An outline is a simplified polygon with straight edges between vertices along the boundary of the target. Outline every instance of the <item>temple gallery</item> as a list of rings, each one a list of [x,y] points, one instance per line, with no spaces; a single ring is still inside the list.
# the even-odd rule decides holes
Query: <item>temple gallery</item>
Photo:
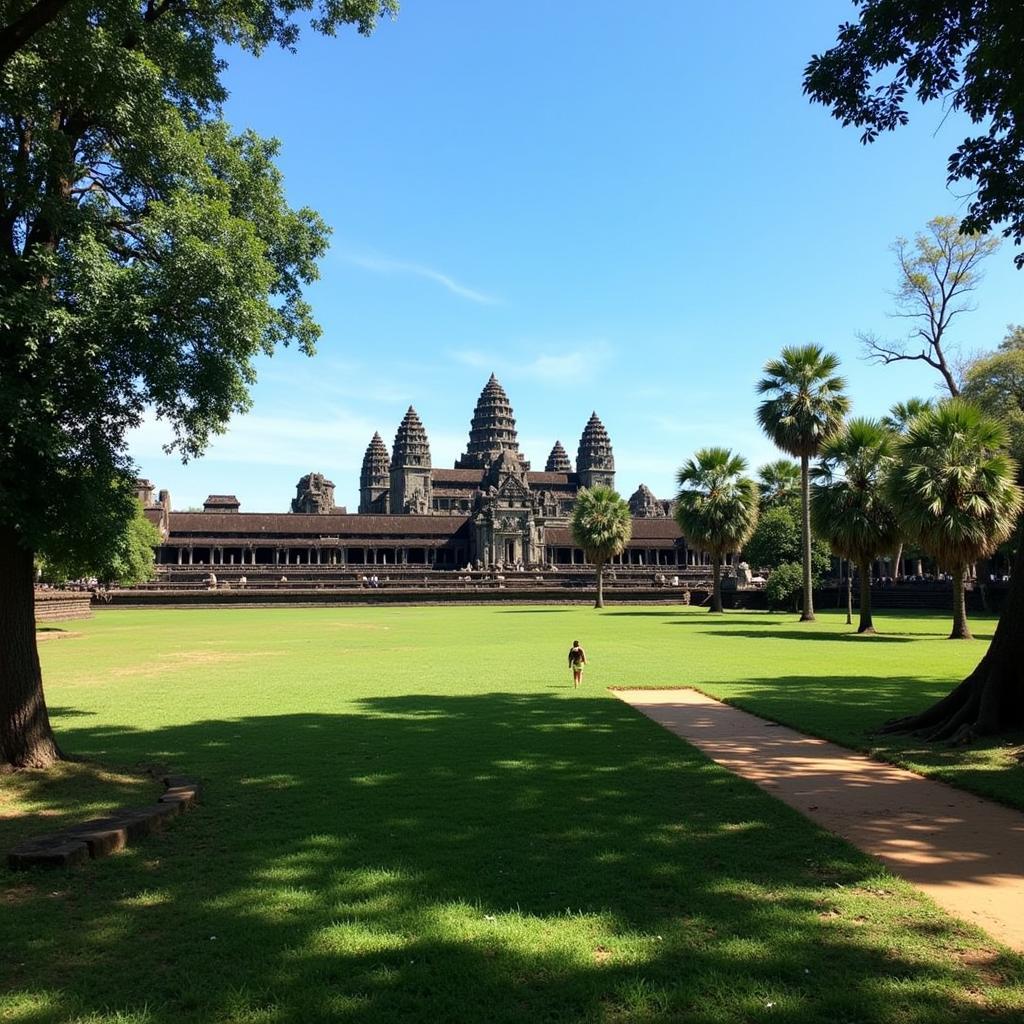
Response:
[[[573,542],[569,521],[578,490],[598,485],[615,486],[615,465],[610,437],[595,412],[585,424],[577,446],[575,468],[561,442],[555,441],[542,471],[534,471],[519,449],[516,421],[506,392],[493,374],[482,390],[472,416],[466,450],[450,469],[433,468],[428,434],[415,409],[409,408],[397,429],[390,453],[378,432],[372,436],[362,461],[359,508],[354,514],[334,504],[334,484],[318,471],[301,477],[288,513],[243,512],[235,495],[209,495],[201,511],[173,511],[168,491],[157,492],[148,480],[139,481],[139,497],[149,518],[159,527],[162,539],[156,561],[162,566],[404,566],[437,569],[527,569],[585,564],[584,554]],[[628,499],[634,525],[630,545],[615,561],[622,565],[683,567],[704,564],[705,556],[688,548],[672,516],[671,501],[658,498],[642,483]]]

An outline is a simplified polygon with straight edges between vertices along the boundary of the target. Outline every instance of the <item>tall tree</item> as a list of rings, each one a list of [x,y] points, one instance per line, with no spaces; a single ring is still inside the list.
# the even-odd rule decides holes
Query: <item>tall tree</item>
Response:
[[[34,636],[33,557],[104,564],[115,550],[135,509],[125,435],[150,408],[174,430],[173,447],[185,458],[198,455],[234,412],[247,408],[255,356],[291,341],[310,354],[319,331],[301,294],[326,246],[327,228],[313,210],[289,208],[274,161],[278,144],[249,132],[234,135],[222,118],[224,49],[231,45],[257,53],[272,43],[293,47],[298,33],[296,14],[313,10],[312,0],[250,0],[114,1],[100,6],[73,0],[16,45],[0,74],[0,387],[0,742],[0,763],[44,766],[60,756],[48,721]],[[328,33],[349,22],[366,32],[394,0],[324,0],[315,10],[314,25]],[[2,11],[6,29],[32,6],[7,4]]]
[[[800,465],[789,459],[779,459],[761,466],[758,471],[758,481],[763,508],[785,504],[794,499],[800,499]]]
[[[891,476],[891,491],[904,531],[952,574],[954,595],[952,639],[970,639],[964,599],[964,579],[968,566],[989,554],[1010,536],[1023,503],[1020,488],[1015,484],[1016,465],[1006,452],[1007,435],[1003,426],[963,399],[951,399],[915,418],[898,442],[899,465]]]
[[[632,535],[632,519],[628,503],[612,488],[598,485],[592,488],[582,488],[578,493],[574,506],[570,525],[574,540],[584,551],[588,560],[595,566],[597,590],[595,608],[604,608],[603,577],[606,563],[624,550]]]
[[[871,606],[871,563],[877,557],[892,550],[899,533],[895,512],[885,487],[893,463],[895,436],[880,421],[862,418],[849,420],[843,430],[829,438],[822,447],[820,460],[812,472],[811,514],[815,530],[828,540],[835,554],[856,564],[860,580],[860,601],[858,633],[874,633]]]
[[[757,393],[768,396],[757,408],[757,417],[761,426],[778,447],[800,460],[802,517],[802,559],[804,582],[802,621],[814,621],[809,482],[809,463],[818,453],[823,442],[840,428],[849,408],[844,379],[836,374],[839,358],[814,344],[800,347],[786,346],[778,359],[770,360],[764,367],[765,376],[757,384]]]
[[[695,548],[708,551],[712,558],[713,579],[712,612],[722,612],[721,581],[721,563],[728,554],[741,550],[750,538],[757,524],[759,509],[759,493],[756,483],[744,474],[747,468],[746,460],[725,448],[712,447],[698,450],[678,471],[675,519],[688,543]]]
[[[946,107],[964,111],[980,131],[964,140],[949,157],[947,182],[970,181],[971,200],[961,231],[986,233],[998,228],[1019,245],[1024,239],[1024,62],[1024,25],[1018,0],[935,0],[926,4],[910,0],[855,0],[860,13],[857,22],[840,26],[836,47],[809,60],[803,86],[812,99],[830,106],[836,119],[861,128],[865,144],[909,122],[905,101],[911,94],[923,103],[937,99]],[[945,698],[924,713],[897,722],[892,728],[922,729],[965,737],[1024,727],[1024,537],[1019,537],[1010,590],[990,647],[973,673]],[[1024,269],[1024,253],[1016,254],[1015,264]]]
[[[986,413],[1001,421],[1008,431],[1010,450],[1020,467],[1024,467],[1024,327],[1011,328],[997,351],[973,360],[965,368],[963,396],[978,405]]]
[[[882,420],[883,425],[895,433],[903,434],[912,420],[921,413],[933,407],[933,402],[929,399],[911,398],[905,401],[896,402],[890,407],[889,412]],[[904,536],[899,531],[893,557],[893,575],[898,578],[900,574],[900,565],[902,560],[904,547]]]
[[[804,73],[804,91],[812,100],[830,107],[838,121],[862,129],[861,141],[866,144],[909,122],[907,99],[913,97],[923,104],[937,100],[947,109],[963,112],[980,131],[962,141],[947,159],[947,183],[971,182],[969,210],[960,227],[964,234],[987,233],[998,227],[1018,245],[1024,240],[1024,181],[1021,170],[1024,159],[1024,62],[1024,21],[1018,0],[852,0],[859,11],[857,21],[840,25],[836,45],[822,54],[812,56]],[[1014,257],[1018,267],[1024,267],[1023,252]]]
[[[871,334],[859,334],[869,360],[881,364],[920,360],[938,371],[951,397],[959,395],[961,386],[954,350],[948,339],[949,328],[956,317],[975,308],[968,298],[981,280],[980,263],[998,248],[1000,240],[976,234],[963,234],[954,217],[937,217],[929,221],[926,231],[916,235],[913,243],[901,237],[893,244],[899,276],[895,294],[897,306],[895,316],[910,321],[911,329],[906,339],[888,341]]]

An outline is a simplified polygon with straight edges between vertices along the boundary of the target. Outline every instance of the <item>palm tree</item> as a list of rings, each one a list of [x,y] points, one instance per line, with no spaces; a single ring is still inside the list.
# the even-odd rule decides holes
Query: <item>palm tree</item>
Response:
[[[849,401],[844,394],[845,380],[835,373],[839,365],[839,358],[814,344],[800,347],[788,346],[783,349],[780,358],[769,361],[764,368],[765,376],[757,384],[757,392],[769,396],[758,406],[757,417],[761,426],[779,448],[800,460],[802,512],[802,554],[804,578],[804,600],[801,621],[814,621],[812,585],[811,534],[809,503],[809,461],[819,453],[821,444],[839,429],[849,408]]]
[[[918,415],[933,408],[935,404],[929,399],[910,398],[904,402],[897,402],[890,407],[889,412],[882,420],[883,425],[896,433],[901,434],[905,433],[910,422]]]
[[[675,518],[688,543],[711,554],[713,571],[712,612],[722,612],[721,587],[721,562],[727,554],[741,550],[756,528],[759,511],[759,494],[756,482],[743,475],[747,468],[747,460],[725,448],[712,447],[699,450],[677,473],[678,493],[676,499]]]
[[[832,436],[822,446],[820,463],[812,470],[811,517],[816,532],[827,538],[835,554],[856,563],[860,578],[860,618],[857,633],[874,633],[871,610],[870,565],[874,558],[891,549],[899,534],[897,517],[884,485],[894,462],[895,435],[878,420],[858,418],[849,421],[841,432]]]
[[[882,420],[883,425],[898,434],[905,434],[909,423],[919,414],[933,408],[934,404],[931,399],[910,398],[904,402],[897,402],[890,407],[889,412]],[[901,532],[893,554],[893,577],[900,578],[900,564],[902,559],[904,547],[904,539]]]
[[[613,488],[600,486],[580,489],[577,495],[571,520],[571,529],[574,540],[584,551],[587,558],[596,568],[597,593],[595,607],[603,609],[603,573],[605,563],[623,551],[632,536],[632,519],[628,504]]]
[[[967,566],[989,554],[1010,536],[1023,503],[1021,489],[1015,484],[1017,465],[1005,450],[1008,440],[1006,429],[969,402],[956,397],[915,417],[897,444],[898,465],[891,477],[891,491],[904,532],[952,573],[954,596],[952,639],[970,639],[964,599],[964,578]]]
[[[799,464],[789,459],[779,459],[761,466],[758,472],[758,481],[763,504],[767,506],[780,505],[800,495],[800,469]]]

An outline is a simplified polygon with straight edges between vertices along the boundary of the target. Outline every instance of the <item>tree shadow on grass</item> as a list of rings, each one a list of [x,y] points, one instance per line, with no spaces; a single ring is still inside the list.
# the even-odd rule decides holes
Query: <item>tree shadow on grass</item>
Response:
[[[960,787],[1024,811],[1024,765],[1019,756],[1024,740],[1024,732],[982,739],[964,748],[929,742],[912,735],[883,735],[878,731],[888,720],[919,712],[949,692],[953,684],[947,679],[932,679],[842,675],[840,670],[832,669],[829,674],[776,676],[729,683],[728,698],[729,703],[765,718],[857,750],[866,751],[897,764],[936,768],[940,777]]]
[[[504,608],[498,610],[498,614],[525,614],[529,615],[544,614],[564,614],[576,609],[562,608]]]
[[[912,643],[914,638],[904,635],[899,636],[883,633],[863,635],[852,632],[830,632],[777,629],[769,631],[759,631],[729,628],[718,630],[705,630],[706,635],[713,635],[723,639],[740,638],[755,639],[761,641],[774,639],[816,642],[844,642],[853,641],[867,643]],[[674,625],[678,623],[668,623]]]
[[[78,753],[120,764],[162,759],[205,779],[204,803],[158,836],[66,876],[0,874],[0,888],[12,893],[0,919],[0,945],[19,953],[0,965],[3,990],[24,995],[16,1020],[31,1024],[81,1017],[107,1022],[148,1011],[148,1023],[209,1021],[516,1022],[745,1021],[759,1019],[773,1002],[789,1021],[931,1022],[1008,1020],[1017,1012],[982,1006],[983,980],[948,952],[978,942],[959,927],[894,889],[875,864],[614,700],[492,693],[468,696],[382,696],[359,701],[355,713],[280,715],[194,722],[146,732],[81,723],[64,730],[61,742]],[[1020,958],[995,954],[988,970],[1008,984],[1024,980]]]

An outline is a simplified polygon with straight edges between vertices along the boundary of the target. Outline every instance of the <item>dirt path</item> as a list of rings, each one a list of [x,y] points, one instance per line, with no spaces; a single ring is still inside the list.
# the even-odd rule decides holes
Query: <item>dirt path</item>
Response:
[[[891,870],[917,886],[951,914],[979,926],[1010,947],[1024,951],[1024,817],[1022,813],[765,720],[688,689],[671,690],[615,690],[615,695],[706,753],[710,758],[753,782],[820,825],[882,861]]]

